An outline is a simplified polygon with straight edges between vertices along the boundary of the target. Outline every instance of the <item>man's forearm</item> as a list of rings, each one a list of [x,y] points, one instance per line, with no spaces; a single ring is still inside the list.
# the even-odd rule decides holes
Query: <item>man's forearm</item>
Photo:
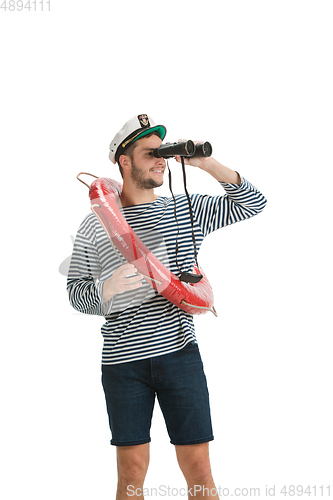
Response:
[[[241,183],[241,179],[238,173],[221,164],[213,158],[207,158],[200,166],[200,168],[208,173],[214,177],[217,181],[222,182],[240,185]]]

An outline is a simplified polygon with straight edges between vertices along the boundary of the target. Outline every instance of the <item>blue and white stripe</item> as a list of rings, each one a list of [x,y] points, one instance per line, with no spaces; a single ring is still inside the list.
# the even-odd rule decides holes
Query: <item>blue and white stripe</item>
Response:
[[[91,213],[84,220],[79,229],[75,240],[68,277],[67,288],[71,305],[79,312],[104,316],[106,320],[101,330],[104,340],[102,359],[102,364],[116,364],[160,355],[176,351],[196,340],[192,315],[182,311],[158,293],[145,281],[140,289],[117,295],[107,303],[102,304],[103,284],[125,260],[118,251],[113,248],[104,230],[95,215]],[[204,238],[213,231],[239,221],[247,219],[261,212],[266,204],[266,198],[251,184],[243,178],[241,185],[221,183],[226,192],[224,196],[190,195],[194,219],[194,232],[198,252]],[[174,202],[172,198],[159,197],[155,202],[121,209],[127,221],[146,245],[175,275],[180,275],[176,264],[175,245],[177,230],[174,214]],[[194,253],[188,203],[186,195],[176,195],[177,218],[180,231],[178,238],[178,264],[183,271],[191,271],[194,264]]]

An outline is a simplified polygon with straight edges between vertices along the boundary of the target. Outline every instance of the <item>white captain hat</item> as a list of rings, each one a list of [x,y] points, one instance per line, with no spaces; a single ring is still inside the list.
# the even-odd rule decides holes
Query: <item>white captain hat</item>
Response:
[[[162,125],[156,125],[153,119],[146,114],[142,114],[135,116],[126,122],[124,126],[120,129],[111,142],[109,148],[110,149],[109,156],[110,160],[115,164],[119,158],[132,143],[148,134],[152,132],[157,132],[163,142],[163,140],[166,134],[166,128]]]

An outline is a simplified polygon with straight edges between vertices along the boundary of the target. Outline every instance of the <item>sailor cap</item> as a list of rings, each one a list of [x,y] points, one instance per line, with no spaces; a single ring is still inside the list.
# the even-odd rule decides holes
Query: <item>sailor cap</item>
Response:
[[[146,114],[141,114],[136,116],[135,116],[126,122],[124,126],[120,129],[111,142],[109,148],[110,149],[109,156],[110,160],[115,164],[119,159],[119,158],[132,143],[148,134],[152,132],[157,132],[163,142],[163,140],[166,134],[166,128],[162,125],[156,125],[153,119]]]

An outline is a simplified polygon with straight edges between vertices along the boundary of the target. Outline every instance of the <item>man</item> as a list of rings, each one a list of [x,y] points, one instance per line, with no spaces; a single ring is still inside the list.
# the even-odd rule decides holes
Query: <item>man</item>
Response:
[[[92,213],[85,218],[78,231],[74,246],[67,286],[71,305],[80,312],[103,315],[107,321],[102,327],[104,342],[102,360],[102,380],[112,436],[111,444],[117,446],[118,486],[116,499],[121,500],[141,493],[149,462],[150,425],[156,396],[164,416],[171,443],[175,446],[178,462],[190,490],[196,486],[196,496],[201,499],[199,485],[209,490],[211,496],[217,496],[211,472],[208,446],[213,437],[206,380],[194,330],[193,317],[180,309],[154,290],[130,263],[121,264],[121,255],[113,248],[96,216]],[[156,195],[154,189],[162,185],[166,166],[165,158],[156,158],[152,152],[161,145],[166,133],[165,127],[154,123],[148,115],[138,115],[129,120],[116,135],[110,145],[110,158],[113,163],[117,162],[123,179],[123,188],[119,202],[127,222],[161,261],[175,274],[179,276],[179,269],[190,273],[195,261],[188,201],[184,195],[168,198]],[[191,195],[195,241],[198,251],[205,236],[214,230],[248,218],[262,211],[266,203],[264,196],[236,172],[226,167],[211,157],[185,159],[185,164],[204,170],[218,181],[228,194],[219,196]],[[174,214],[175,202],[179,233]],[[179,247],[176,253],[176,239]]]

